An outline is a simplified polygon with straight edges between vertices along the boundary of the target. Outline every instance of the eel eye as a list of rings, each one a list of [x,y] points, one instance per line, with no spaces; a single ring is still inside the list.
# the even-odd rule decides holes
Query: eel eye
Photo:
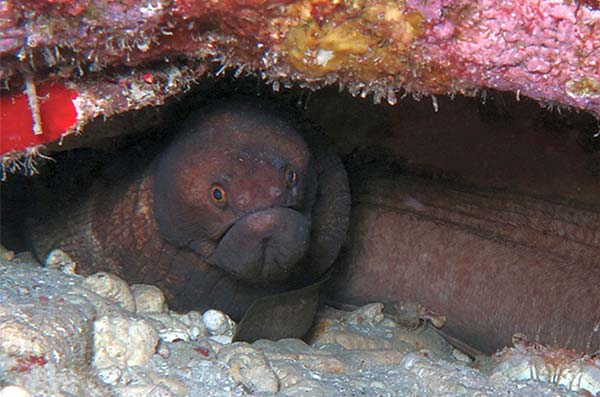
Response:
[[[226,204],[227,202],[227,195],[223,187],[219,185],[213,185],[211,188],[210,194],[212,199],[217,205],[222,206]]]
[[[291,166],[288,166],[285,172],[285,182],[289,187],[293,187],[297,184],[298,176]]]

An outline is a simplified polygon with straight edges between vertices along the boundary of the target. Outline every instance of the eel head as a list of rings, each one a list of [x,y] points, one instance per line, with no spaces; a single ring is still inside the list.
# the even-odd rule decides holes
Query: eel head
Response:
[[[302,136],[283,118],[252,104],[237,103],[233,106],[220,106],[192,115],[182,127],[182,135],[160,156],[155,170],[153,190],[154,211],[160,235],[173,245],[192,250],[206,262],[223,270],[236,279],[258,285],[286,282],[305,271],[300,264],[308,252],[311,241],[311,214],[317,193],[317,173],[314,160]]]

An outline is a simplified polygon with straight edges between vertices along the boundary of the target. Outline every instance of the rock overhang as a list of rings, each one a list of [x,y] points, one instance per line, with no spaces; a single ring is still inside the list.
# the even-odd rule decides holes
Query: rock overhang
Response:
[[[367,0],[345,1],[300,0],[296,1],[265,1],[130,0],[125,2],[103,0],[23,1],[8,1],[0,11],[3,18],[0,50],[3,60],[0,76],[6,88],[2,93],[2,156],[7,165],[25,153],[35,153],[40,146],[81,130],[93,119],[109,117],[148,106],[157,106],[194,86],[195,82],[232,68],[232,75],[256,74],[277,91],[280,87],[298,86],[313,90],[335,84],[354,95],[395,104],[402,94],[431,98],[436,106],[436,95],[473,95],[490,90],[511,91],[547,104],[577,108],[600,116],[600,12],[596,1],[488,1],[444,0],[430,2]]]

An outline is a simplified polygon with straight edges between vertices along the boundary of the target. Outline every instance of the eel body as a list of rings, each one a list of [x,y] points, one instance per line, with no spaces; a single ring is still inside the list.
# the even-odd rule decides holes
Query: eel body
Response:
[[[488,354],[510,344],[514,334],[521,334],[529,340],[590,353],[600,351],[600,213],[597,209],[515,193],[469,188],[412,177],[370,177],[353,186],[353,211],[348,243],[349,248],[341,258],[341,265],[331,291],[337,301],[360,304],[371,301],[383,301],[393,310],[394,304],[417,303],[447,318],[443,331]]]
[[[147,167],[118,179],[95,183],[92,193],[79,200],[68,201],[33,225],[32,238],[36,254],[41,259],[50,249],[60,248],[76,260],[80,274],[110,270],[132,283],[155,283],[165,291],[171,308],[180,310],[218,308],[239,319],[251,303],[259,298],[310,284],[326,273],[338,255],[350,221],[350,192],[346,173],[339,158],[308,129],[300,134],[294,124],[260,105],[240,101],[211,107],[193,114],[182,126],[178,137]],[[392,304],[419,303],[448,318],[443,331],[489,353],[511,343],[513,334],[523,334],[531,340],[592,353],[600,350],[600,211],[513,193],[470,189],[408,177],[368,177],[353,188],[354,204],[349,240],[330,289],[334,299],[350,303],[382,302]]]
[[[67,203],[52,218],[36,222],[32,228],[32,239],[36,255],[43,259],[50,249],[61,248],[76,261],[79,273],[87,274],[110,270],[132,283],[151,283],[160,286],[166,293],[170,307],[181,310],[219,308],[238,319],[256,298],[305,285],[317,279],[330,268],[346,236],[350,209],[349,186],[344,168],[335,153],[314,143],[315,132],[299,132],[297,127],[265,104],[237,100],[203,109],[192,115],[182,126],[178,136],[147,168],[114,182],[97,182],[91,194],[81,200]]]

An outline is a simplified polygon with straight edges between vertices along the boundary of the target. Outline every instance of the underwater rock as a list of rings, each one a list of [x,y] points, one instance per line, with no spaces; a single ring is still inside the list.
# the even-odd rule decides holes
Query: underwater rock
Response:
[[[57,249],[51,251],[47,256],[44,263],[46,268],[59,270],[67,274],[76,274],[76,264],[68,254],[61,250]]]
[[[437,360],[423,356],[424,348],[434,351],[436,347],[423,345],[396,352],[386,350],[346,350],[338,345],[309,345],[298,339],[285,339],[277,342],[262,340],[253,344],[220,345],[201,335],[195,340],[161,341],[157,348],[158,354],[145,353],[149,361],[140,366],[122,366],[125,356],[105,358],[116,364],[99,370],[91,365],[93,350],[93,322],[97,319],[110,325],[127,318],[123,325],[133,325],[142,321],[158,332],[157,320],[151,317],[166,315],[182,323],[199,325],[202,320],[200,313],[193,312],[188,316],[173,317],[166,313],[151,313],[141,316],[126,311],[117,304],[78,286],[84,278],[37,266],[0,261],[0,296],[11,310],[2,314],[2,323],[14,323],[17,318],[33,321],[39,333],[34,336],[34,344],[28,339],[12,339],[12,346],[4,337],[0,337],[0,375],[7,393],[17,387],[26,390],[30,395],[54,397],[83,396],[97,397],[209,395],[219,397],[250,395],[249,387],[274,391],[277,385],[281,396],[365,394],[370,395],[386,395],[443,394],[455,397],[479,395],[525,397],[532,396],[577,396],[575,392],[547,382],[499,379],[492,381],[488,375],[454,360]],[[379,318],[379,304],[359,309],[352,317],[349,312],[330,309],[320,312],[318,327],[336,326],[343,332],[361,333],[371,338],[387,338],[393,324],[384,320],[378,323],[356,321],[358,313],[371,313],[373,318]],[[406,334],[423,344],[428,339],[419,337],[421,331],[397,326],[394,332]],[[29,355],[36,352],[35,341],[46,341],[49,348],[43,357]],[[238,380],[234,380],[227,367],[217,357],[231,363]],[[244,363],[260,363],[259,374],[253,373]],[[155,335],[150,331],[149,340],[156,341]],[[346,317],[355,318],[349,323],[343,323]],[[169,354],[159,354],[166,346]],[[123,332],[126,326],[110,332]],[[418,355],[409,351],[422,351]],[[215,354],[220,349],[222,355]]]
[[[145,317],[155,320],[157,323],[155,328],[157,331],[161,340],[166,342],[183,341],[195,341],[201,338],[210,335],[200,316],[192,315],[191,318],[186,314],[180,314],[172,312],[166,313],[151,313],[145,313]],[[191,313],[198,314],[197,312],[189,312]]]
[[[41,269],[23,264],[13,270],[3,262],[0,271],[2,275],[0,315],[0,351],[20,366],[19,362],[32,367],[54,363],[76,367],[84,366],[91,356],[92,349],[91,338],[95,307],[84,299],[70,296],[68,292],[77,281],[71,277],[52,277],[52,285],[47,284],[50,276],[43,275],[36,277],[36,272],[42,272]],[[29,283],[24,278],[33,278]],[[4,365],[13,366],[5,361]]]
[[[546,346],[526,343],[518,343],[512,348],[506,348],[494,355],[492,361],[495,365],[490,373],[490,379],[495,382],[510,380],[533,380],[551,383],[563,386],[569,390],[573,390],[582,394],[595,396],[600,393],[600,360],[591,356],[581,355],[565,349],[551,349]]]
[[[137,314],[156,313],[162,313],[167,310],[166,301],[164,294],[158,287],[152,285],[138,284],[133,284],[130,288],[135,305],[135,310]]]
[[[265,356],[262,352],[251,345],[244,342],[236,342],[222,348],[218,355],[218,360],[228,366],[229,372],[235,381],[242,383],[251,393],[269,392],[274,393],[279,390],[279,383],[278,379],[271,368]]]
[[[104,316],[94,321],[94,366],[99,369],[110,367],[122,368],[147,364],[154,354],[159,340],[159,335],[149,322],[145,320],[123,316]]]
[[[104,272],[100,272],[89,276],[83,281],[82,286],[115,303],[130,312],[135,312],[136,308],[134,299],[129,286],[126,281],[113,274]]]
[[[236,325],[231,318],[221,311],[215,310],[208,310],[201,316],[204,323],[211,335],[211,339],[223,344],[231,343],[234,334],[236,329]]]
[[[232,0],[210,3],[197,0],[158,1],[149,6],[146,1],[132,0],[125,4],[95,0],[76,0],[65,2],[15,0],[1,9],[0,54],[3,59],[0,78],[17,89],[3,96],[3,108],[10,108],[2,117],[3,124],[11,126],[8,133],[2,135],[1,154],[29,149],[57,139],[62,133],[73,133],[97,116],[108,116],[148,105],[161,105],[167,97],[184,91],[193,80],[204,76],[214,60],[221,62],[220,76],[226,68],[236,69],[235,75],[257,71],[278,90],[281,85],[299,84],[313,89],[324,85],[339,84],[353,94],[395,104],[400,89],[418,96],[439,95],[463,93],[470,94],[487,89],[511,91],[545,102],[555,102],[600,114],[600,73],[599,69],[600,11],[597,3],[588,1],[480,1],[456,0],[429,2],[416,1],[392,2],[373,0],[325,5],[315,0],[278,1],[253,0],[241,4]],[[66,117],[53,116],[36,97],[45,93],[47,79],[54,80],[55,91],[49,97]]]
[[[342,355],[352,361],[353,353],[359,353],[354,356],[363,360],[372,360],[380,365],[390,365],[399,361],[408,351],[420,351],[432,358],[443,358],[447,360],[452,360],[452,350],[450,346],[431,324],[422,321],[416,316],[410,321],[404,321],[408,326],[396,322],[388,315],[384,315],[383,310],[384,306],[380,303],[373,303],[358,308],[348,313],[327,309],[321,311],[315,327],[318,331],[310,339],[310,345],[319,348],[326,346],[339,347],[351,353]],[[366,350],[374,354],[365,354]]]

